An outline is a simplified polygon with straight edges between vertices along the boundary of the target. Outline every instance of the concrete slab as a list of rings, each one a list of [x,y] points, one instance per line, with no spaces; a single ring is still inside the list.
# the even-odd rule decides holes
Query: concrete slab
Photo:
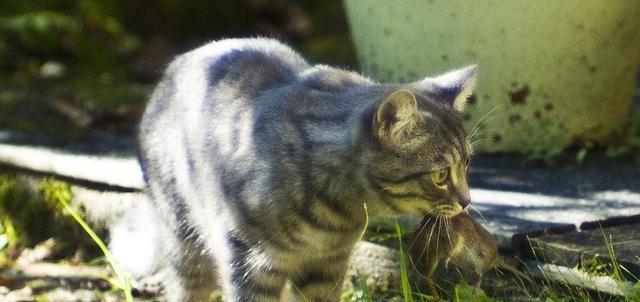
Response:
[[[598,229],[593,229],[580,232],[546,236],[530,239],[532,249],[528,250],[524,257],[541,262],[556,264],[567,267],[573,267],[590,262],[594,266],[596,260],[601,263],[611,263],[612,255],[618,264],[625,268],[622,272],[626,277],[635,282],[640,278],[640,219],[634,223],[626,224]]]
[[[470,182],[472,189],[473,208],[479,212],[471,211],[483,225],[496,235],[501,245],[505,247],[511,246],[512,235],[529,233],[533,235],[537,232],[556,233],[571,231],[579,227],[585,222],[601,220],[621,216],[628,216],[640,214],[640,166],[621,160],[594,159],[581,166],[574,165],[557,167],[539,166],[524,163],[522,157],[512,156],[496,156],[487,155],[474,158],[470,172]]]

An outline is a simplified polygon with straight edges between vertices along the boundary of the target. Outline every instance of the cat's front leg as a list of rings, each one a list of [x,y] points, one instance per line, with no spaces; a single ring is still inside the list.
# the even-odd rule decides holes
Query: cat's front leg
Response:
[[[274,267],[271,260],[265,255],[250,245],[243,242],[239,239],[232,235],[227,235],[227,244],[230,258],[218,260],[229,263],[228,270],[220,270],[225,294],[225,301],[230,302],[279,302],[285,284],[288,276],[287,272]]]
[[[232,274],[230,286],[227,292],[227,299],[224,301],[241,302],[277,302],[281,301],[282,292],[286,281],[286,277],[278,272],[274,271],[249,272],[244,269],[238,267],[232,269]],[[294,301],[285,301],[292,302]]]
[[[335,302],[339,301],[340,296],[342,289],[346,267],[348,263],[348,254],[338,258],[334,258],[329,261],[317,261],[308,264],[303,267],[303,272],[292,280],[292,285],[300,297],[299,301],[322,302]]]

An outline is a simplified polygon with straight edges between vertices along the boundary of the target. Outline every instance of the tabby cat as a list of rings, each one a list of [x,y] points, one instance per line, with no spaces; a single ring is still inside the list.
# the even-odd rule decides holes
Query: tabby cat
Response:
[[[305,301],[338,301],[346,265],[353,248],[363,230],[367,216],[406,214],[423,215],[427,213],[450,216],[462,211],[470,202],[466,173],[471,152],[460,114],[475,82],[475,66],[407,84],[381,84],[355,73],[322,65],[311,66],[294,51],[275,40],[257,38],[223,40],[207,44],[175,59],[156,88],[141,122],[139,132],[139,156],[153,210],[135,219],[153,219],[156,232],[154,244],[160,248],[155,257],[163,266],[163,281],[169,301],[206,301],[213,290],[221,288],[225,301],[278,301],[286,288],[293,288],[294,295]],[[142,241],[131,245],[129,249],[145,249]]]

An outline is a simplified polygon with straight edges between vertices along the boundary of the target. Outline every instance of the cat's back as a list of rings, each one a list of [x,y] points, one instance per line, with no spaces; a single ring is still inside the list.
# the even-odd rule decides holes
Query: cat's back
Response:
[[[143,127],[147,119],[155,119],[158,114],[165,113],[172,111],[183,117],[190,111],[199,112],[203,104],[224,100],[240,99],[261,93],[265,90],[280,86],[296,80],[298,74],[309,68],[307,62],[291,49],[275,40],[263,38],[252,38],[248,39],[229,39],[211,42],[179,56],[170,63],[163,78],[154,91],[142,121]]]
[[[265,92],[287,85],[296,81],[299,74],[308,69],[309,65],[304,59],[290,48],[273,39],[259,38],[229,39],[212,42],[177,57],[169,66],[153,93],[141,121],[139,131],[140,154],[142,165],[153,164],[153,158],[170,156],[179,150],[167,144],[190,146],[201,143],[203,138],[219,135],[216,140],[225,141],[231,138],[232,126],[250,118],[247,114]],[[209,133],[217,128],[216,133]],[[185,157],[177,153],[178,157]]]

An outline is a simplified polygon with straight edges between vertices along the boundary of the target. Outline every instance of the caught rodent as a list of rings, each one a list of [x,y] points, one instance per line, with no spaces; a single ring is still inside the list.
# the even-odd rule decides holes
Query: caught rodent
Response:
[[[438,299],[440,296],[434,281],[434,273],[442,262],[447,268],[450,262],[462,270],[474,272],[478,277],[476,284],[476,290],[481,286],[483,276],[489,269],[505,269],[532,283],[530,278],[512,266],[504,262],[498,253],[496,241],[489,232],[465,211],[455,216],[446,218],[440,216],[428,215],[424,217],[409,249],[412,261],[416,269],[425,277],[429,294]]]

